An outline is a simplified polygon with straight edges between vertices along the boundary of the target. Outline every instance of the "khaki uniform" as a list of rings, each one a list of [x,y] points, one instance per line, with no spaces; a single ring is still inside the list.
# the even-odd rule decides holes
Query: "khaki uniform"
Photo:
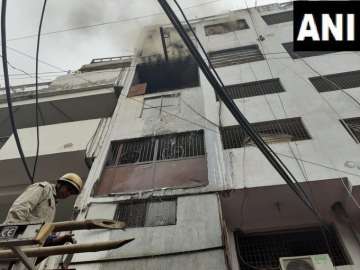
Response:
[[[50,222],[54,221],[56,208],[55,203],[56,190],[54,185],[47,182],[39,182],[31,185],[15,200],[9,211],[6,219],[4,223],[6,224],[15,223],[35,223]]]

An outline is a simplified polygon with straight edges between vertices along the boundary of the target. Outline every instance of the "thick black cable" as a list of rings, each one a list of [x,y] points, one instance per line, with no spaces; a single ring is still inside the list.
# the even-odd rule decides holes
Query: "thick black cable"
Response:
[[[36,60],[35,69],[35,113],[36,131],[37,143],[35,159],[33,168],[32,177],[34,180],[35,178],[36,170],[38,161],[40,144],[39,123],[39,112],[38,91],[38,79],[39,59],[39,54],[40,46],[41,32],[43,21],[44,16],[47,2],[47,0],[44,0],[41,15],[40,21],[38,29],[37,43],[36,52],[36,57],[35,62]]]
[[[210,84],[211,84],[221,100],[222,100],[229,110],[245,131],[252,139],[259,149],[278,172],[293,191],[303,202],[316,217],[322,222],[322,220],[319,216],[317,212],[312,206],[310,202],[304,198],[292,181],[290,177],[273,156],[271,151],[267,148],[265,143],[261,137],[254,131],[250,124],[247,120],[239,110],[234,102],[223,89],[219,83],[209,69],[199,53],[191,40],[188,36],[182,25],[176,16],[174,12],[165,0],[157,0],[167,15],[191,53],[206,77]]]
[[[202,44],[193,30],[190,23],[189,22],[181,7],[178,3],[177,0],[173,0],[180,11],[180,12],[185,20],[185,21],[193,35],[194,35],[195,39],[200,47],[208,62],[210,67],[215,75],[219,83],[220,83],[224,90],[225,90],[225,86],[212,63],[207,54],[207,53]],[[313,206],[311,199],[309,197],[303,188],[292,173],[283,162],[272,149],[272,148],[265,143],[265,145],[268,149],[283,167],[287,172],[292,180],[294,181],[294,185],[298,188],[305,198],[307,200],[314,210],[316,210]]]
[[[33,183],[33,179],[28,166],[24,155],[19,137],[17,131],[14,117],[12,104],[11,97],[10,86],[7,62],[7,58],[6,35],[6,10],[7,0],[2,0],[1,15],[1,31],[2,53],[2,58],[4,77],[6,94],[9,113],[9,116],[14,137],[18,150],[27,175],[31,183]]]

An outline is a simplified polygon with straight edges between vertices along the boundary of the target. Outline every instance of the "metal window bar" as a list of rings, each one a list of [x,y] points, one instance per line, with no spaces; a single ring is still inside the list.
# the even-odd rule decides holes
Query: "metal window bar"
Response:
[[[159,226],[174,225],[176,224],[177,202],[177,198],[168,198],[163,200],[155,199],[150,200],[146,201],[144,200],[128,202],[123,202],[119,203],[115,211],[114,220],[123,221],[127,224],[127,227],[150,227]]]
[[[229,94],[231,98],[236,99],[244,98],[249,97],[269,94],[285,92],[285,90],[281,83],[279,78],[275,78],[277,79],[271,79],[245,83],[226,86],[225,91]],[[218,97],[216,96],[216,97],[218,101]]]
[[[360,117],[356,117],[354,118],[344,119],[340,120],[340,121],[355,141],[356,143],[360,143]]]
[[[270,14],[262,16],[263,19],[267,25],[272,25],[287,22],[289,22],[293,20],[293,11],[291,10],[292,11],[279,12],[281,13]]]
[[[275,268],[279,267],[279,257],[285,257],[300,256],[322,254],[329,252],[328,247],[324,239],[320,228],[310,228],[302,230],[264,233],[260,234],[243,234],[240,232],[235,232],[235,239],[238,256],[240,256],[244,260],[239,260],[240,268],[246,270],[253,270],[248,266],[243,261],[253,266],[266,269],[267,268]],[[349,264],[349,260],[339,239],[336,231],[331,225],[326,232],[331,253],[330,256],[335,266],[345,265]]]
[[[145,223],[146,211],[146,209],[147,205],[145,201],[137,201],[139,202],[121,203],[119,204],[116,210],[114,220],[124,221],[127,225],[127,227],[143,227]]]
[[[288,53],[292,59],[304,58],[309,57],[318,56],[326,54],[335,53],[335,51],[296,51],[295,53],[293,46],[293,42],[289,42],[287,43],[283,43],[282,45]]]
[[[209,56],[212,63],[214,67],[221,67],[226,66],[246,63],[251,62],[264,60],[264,57],[259,48],[258,45],[250,45],[248,46],[240,47],[222,50],[213,52],[209,52]]]
[[[197,156],[203,155],[205,154],[203,134],[203,131],[194,131],[196,132],[191,132],[176,134],[167,135],[159,137],[159,146],[157,154],[157,160],[181,159],[181,158]]]
[[[272,143],[305,140],[311,138],[304,126],[300,118],[291,118],[289,119],[285,119],[262,122],[254,123],[252,125],[255,129],[262,137],[267,143]],[[244,132],[238,124],[234,126],[223,127],[219,130],[221,131],[221,136],[224,149],[239,148],[243,147],[247,145],[253,145],[252,141]]]
[[[153,137],[147,137],[126,141],[120,141],[112,142],[109,153],[106,165],[109,166],[116,166],[124,164],[147,162],[155,160],[159,160],[178,159],[197,156],[205,155],[204,134],[202,130],[198,131],[171,134]]]
[[[152,137],[142,138],[125,142],[112,142],[110,153],[108,159],[107,166],[115,166],[123,164],[136,163],[141,162],[152,161],[153,157],[155,144],[155,140]]]
[[[310,82],[314,85],[318,92],[322,92],[333,91],[343,89],[347,89],[351,88],[360,87],[360,70],[356,70],[356,71],[347,72],[327,75],[323,76],[318,76],[309,78]]]

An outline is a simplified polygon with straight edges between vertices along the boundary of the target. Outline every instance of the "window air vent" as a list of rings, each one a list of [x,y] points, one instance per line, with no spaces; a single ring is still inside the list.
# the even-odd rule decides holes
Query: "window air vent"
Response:
[[[276,93],[285,92],[285,91],[279,79],[277,78],[275,79],[271,79],[253,82],[231,85],[225,87],[226,92],[229,94],[232,99],[236,99],[249,97],[269,94]]]
[[[205,26],[205,35],[207,36],[214,35],[223,34],[235,31],[246,29],[250,28],[249,27],[246,21],[247,20],[241,19],[240,20],[228,22],[221,23],[210,25]]]
[[[287,11],[283,12],[272,14],[262,16],[263,20],[265,21],[267,25],[272,25],[281,23],[288,22],[293,20],[293,11]]]
[[[212,63],[214,67],[220,67],[239,64],[247,63],[251,62],[264,60],[264,58],[258,46],[259,45],[249,45],[249,46],[233,48],[213,52],[209,52],[209,56]]]
[[[251,124],[252,126],[267,143],[273,143],[295,141],[302,140],[311,139],[302,122],[300,118],[290,118],[288,119],[284,119],[271,121],[261,122]],[[221,130],[221,135],[224,149],[239,148],[248,145],[252,145],[254,144],[244,131],[238,124],[234,126],[222,127]]]
[[[282,44],[283,46],[291,57],[293,59],[304,58],[309,57],[318,56],[326,54],[334,53],[334,51],[297,51],[295,52],[293,48],[293,43],[291,42],[287,43],[284,43]]]
[[[340,120],[343,125],[356,142],[356,143],[360,143],[360,117],[356,117],[354,118],[344,119]]]
[[[360,87],[360,70],[348,72],[333,74],[322,76],[320,76],[309,78],[310,82],[314,85],[318,92],[324,92],[338,90],[343,89],[347,89],[351,88]]]

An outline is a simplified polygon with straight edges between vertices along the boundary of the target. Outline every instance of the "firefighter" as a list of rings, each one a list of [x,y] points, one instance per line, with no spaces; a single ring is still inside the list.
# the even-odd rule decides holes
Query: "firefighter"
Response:
[[[52,223],[55,217],[56,207],[55,205],[58,199],[65,199],[72,195],[78,195],[82,188],[83,182],[80,176],[74,173],[67,173],[58,179],[55,185],[48,182],[39,182],[31,185],[15,200],[8,212],[5,222],[5,224],[26,223]],[[74,241],[71,234],[59,236],[55,234],[49,236],[46,240],[43,246],[53,246],[62,245],[68,242],[74,243]],[[36,265],[47,257],[38,257],[35,262]],[[9,263],[8,269],[12,269],[13,263]]]
[[[57,180],[56,184],[51,184],[48,182],[39,182],[31,185],[16,199],[8,212],[5,222],[5,224],[24,223],[43,223],[41,222],[50,223],[54,221],[56,209],[56,200],[61,199],[65,199],[70,196],[79,194],[83,186],[83,182],[80,176],[74,173],[67,173]],[[47,241],[46,246],[51,245],[60,245],[66,242],[72,242],[72,238],[71,235],[64,235],[59,237],[53,236],[48,238]]]
[[[79,194],[82,188],[83,184],[81,177],[74,173],[67,173],[58,179],[55,185],[47,182],[41,182],[30,185],[14,202],[9,211],[5,222],[6,224],[17,223],[40,223],[44,222],[49,223],[54,221],[56,209],[55,205],[57,199],[65,199],[70,196]]]

